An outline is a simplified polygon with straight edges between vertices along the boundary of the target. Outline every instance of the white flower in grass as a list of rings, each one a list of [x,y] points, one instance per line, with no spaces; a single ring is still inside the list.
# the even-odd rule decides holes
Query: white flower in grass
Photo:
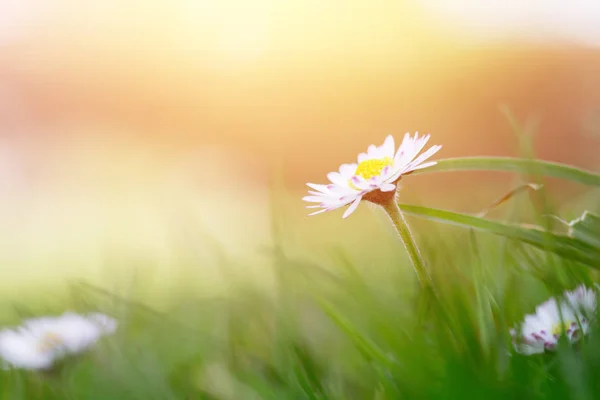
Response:
[[[587,289],[584,285],[579,285],[574,291],[566,292],[565,297],[567,302],[571,308],[589,318],[592,318],[595,312],[597,303],[596,302],[596,294],[595,290],[591,289]]]
[[[105,334],[112,334],[116,332],[117,326],[117,321],[114,319],[104,314],[98,313],[88,313],[88,318],[94,322],[101,330]]]
[[[0,331],[0,356],[8,367],[31,369],[48,369],[59,359],[66,356],[80,353],[86,350],[96,343],[103,335],[113,333],[116,329],[117,324],[115,320],[105,315],[96,313],[85,316],[69,312],[57,317],[44,317],[26,320],[22,325],[13,329],[7,329]]]
[[[555,350],[560,337],[564,335],[569,342],[574,343],[589,332],[590,321],[594,316],[596,308],[596,293],[582,285],[571,292],[566,292],[563,299],[559,300],[552,298],[538,306],[534,315],[527,315],[519,330],[512,329],[513,343],[518,352],[528,355],[542,353],[547,350]]]
[[[308,183],[307,185],[315,191],[308,191],[311,195],[303,198],[304,201],[320,204],[307,206],[309,208],[321,208],[312,214],[313,215],[350,205],[343,215],[343,219],[348,217],[357,207],[361,200],[365,200],[380,204],[394,194],[397,182],[402,176],[416,170],[428,167],[436,164],[436,162],[424,162],[440,149],[440,145],[433,146],[419,156],[417,156],[423,149],[431,135],[420,137],[417,132],[414,136],[406,133],[398,151],[395,147],[394,139],[390,134],[381,146],[370,145],[366,153],[361,153],[358,157],[358,163],[340,165],[339,172],[331,172],[327,176],[331,183],[324,185]]]

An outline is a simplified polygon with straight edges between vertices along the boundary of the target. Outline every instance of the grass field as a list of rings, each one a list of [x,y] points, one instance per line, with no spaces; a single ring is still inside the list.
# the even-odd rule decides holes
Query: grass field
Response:
[[[348,220],[342,220],[340,210],[308,220],[298,208],[298,197],[275,187],[269,204],[272,235],[253,257],[247,257],[210,238],[194,221],[183,225],[165,217],[169,258],[146,252],[120,252],[113,246],[85,261],[103,271],[89,280],[67,273],[67,283],[49,281],[43,276],[30,286],[13,286],[6,281],[1,323],[11,327],[25,317],[61,313],[66,310],[104,312],[120,321],[117,332],[80,357],[65,359],[52,370],[41,372],[10,369],[0,372],[0,399],[475,399],[599,399],[600,337],[592,322],[591,334],[575,345],[561,342],[555,352],[528,356],[514,352],[509,331],[542,302],[584,283],[591,288],[598,278],[593,260],[597,249],[564,247],[555,252],[556,237],[545,236],[537,247],[523,242],[521,222],[528,221],[566,233],[566,227],[546,216],[550,214],[570,221],[586,211],[600,214],[600,193],[597,188],[597,174],[577,175],[562,169],[570,178],[593,187],[561,207],[553,208],[551,195],[542,190],[529,195],[517,194],[499,206],[480,225],[451,216],[448,224],[408,217],[432,280],[435,293],[418,285],[406,251],[381,209],[365,206]],[[488,220],[516,223],[517,231],[505,231],[484,224]],[[446,218],[439,213],[432,216],[439,220]],[[44,258],[37,257],[38,265],[44,265]],[[59,266],[47,265],[48,271]]]

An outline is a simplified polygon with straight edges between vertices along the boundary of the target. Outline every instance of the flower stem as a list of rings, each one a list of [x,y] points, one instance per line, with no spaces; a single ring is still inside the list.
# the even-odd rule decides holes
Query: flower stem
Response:
[[[423,258],[412,234],[406,220],[393,197],[389,200],[381,203],[380,204],[389,216],[401,239],[408,253],[414,269],[417,275],[420,285],[424,288],[428,287],[432,288],[432,279],[425,265]]]

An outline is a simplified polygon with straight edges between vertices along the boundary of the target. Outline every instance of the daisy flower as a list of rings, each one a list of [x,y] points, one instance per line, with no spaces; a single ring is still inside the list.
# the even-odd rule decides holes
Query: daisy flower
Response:
[[[96,343],[103,335],[111,334],[116,330],[117,322],[112,318],[102,314],[96,313],[85,316],[69,312],[57,317],[44,317],[26,320],[22,325],[13,329],[7,329],[0,331],[0,356],[7,366],[28,369],[49,369],[55,361],[66,356],[80,353],[86,350]]]
[[[393,199],[397,187],[397,183],[401,176],[416,170],[428,167],[436,164],[436,162],[424,162],[441,149],[440,145],[433,146],[419,156],[429,139],[430,135],[419,137],[418,132],[413,136],[407,133],[398,149],[396,150],[393,136],[389,135],[381,146],[370,145],[367,152],[359,155],[356,163],[341,165],[338,172],[330,172],[327,176],[331,183],[323,185],[310,183],[306,184],[313,190],[309,191],[310,195],[303,198],[304,201],[319,204],[307,206],[309,208],[319,208],[319,210],[308,215],[313,215],[350,205],[344,213],[343,218],[347,217],[355,211],[361,200],[367,200],[377,204],[381,204]]]
[[[563,334],[572,344],[588,333],[591,318],[593,318],[596,308],[596,293],[582,285],[578,287],[573,291],[564,293],[564,299],[559,300],[552,298],[538,306],[535,314],[526,316],[519,331],[512,329],[511,334],[513,338],[513,343],[517,352],[528,355],[542,353],[547,350],[555,350],[559,339]]]

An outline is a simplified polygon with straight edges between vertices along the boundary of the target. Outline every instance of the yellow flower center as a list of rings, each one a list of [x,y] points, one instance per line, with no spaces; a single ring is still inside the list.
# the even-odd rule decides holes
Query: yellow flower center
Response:
[[[61,345],[63,342],[62,338],[56,334],[52,332],[47,332],[41,339],[38,345],[38,349],[42,352],[46,352],[51,350]]]
[[[355,175],[360,176],[367,180],[373,177],[380,175],[383,169],[387,166],[393,165],[393,160],[389,157],[384,157],[381,159],[371,159],[363,161],[359,164],[356,170]]]
[[[575,322],[573,321],[564,321],[562,324],[558,323],[554,325],[552,331],[553,335],[560,335],[568,330],[572,327]]]

